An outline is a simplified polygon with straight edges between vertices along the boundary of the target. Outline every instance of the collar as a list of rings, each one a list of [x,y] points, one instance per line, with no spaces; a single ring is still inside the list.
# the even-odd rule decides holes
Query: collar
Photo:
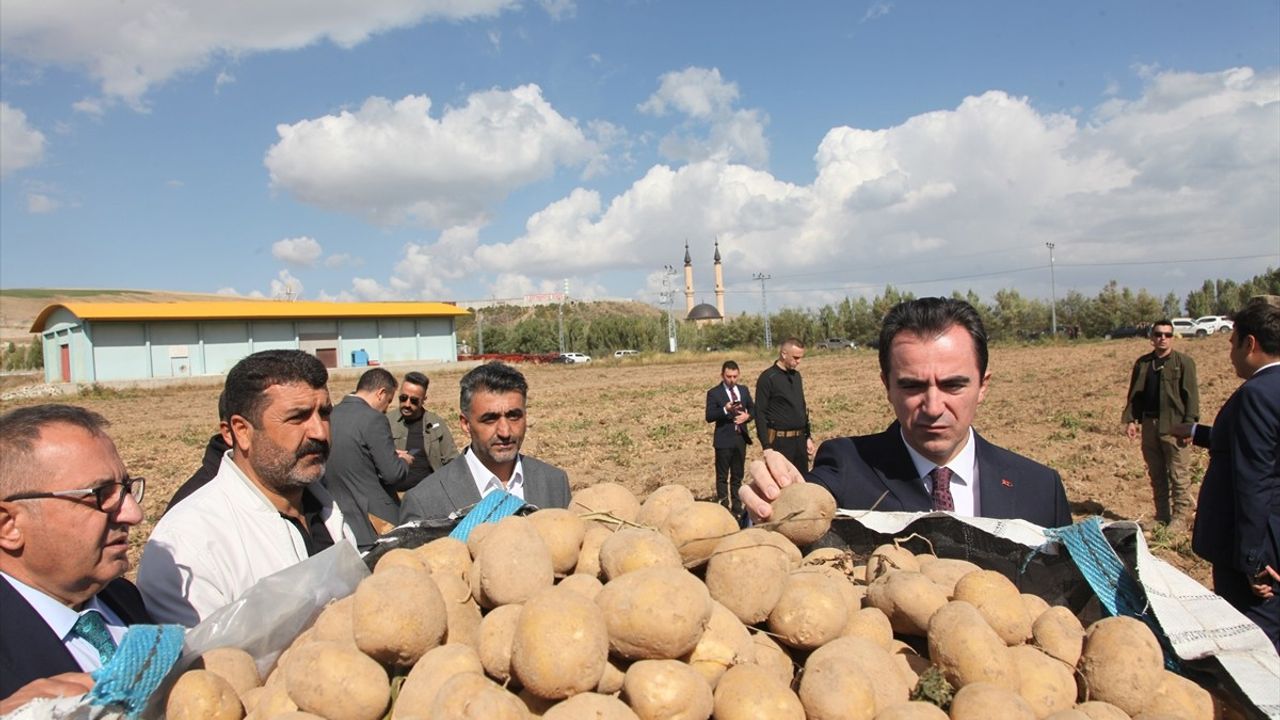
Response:
[[[469,471],[481,498],[495,490],[504,490],[509,493],[523,498],[523,487],[524,481],[522,461],[522,454],[517,455],[516,463],[510,479],[505,488],[497,476],[481,463],[469,445],[463,452]]]
[[[1275,361],[1262,366],[1252,373],[1251,377],[1255,376],[1265,370],[1275,367],[1280,367],[1280,361]]]
[[[86,601],[82,609],[78,611],[64,604],[43,591],[28,585],[1,571],[0,576],[11,585],[16,592],[40,615],[59,638],[65,641],[79,617],[85,612],[97,611],[108,624],[112,623],[117,617],[96,595]]]
[[[974,432],[970,426],[966,443],[957,455],[944,465],[953,472],[953,480],[969,485],[975,476],[976,460],[976,444]],[[899,427],[900,436],[916,470],[918,478],[925,478],[938,465],[924,457],[910,445]]]

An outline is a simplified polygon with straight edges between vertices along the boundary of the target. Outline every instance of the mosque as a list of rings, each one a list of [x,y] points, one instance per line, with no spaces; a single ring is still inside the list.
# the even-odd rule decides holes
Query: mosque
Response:
[[[723,323],[725,318],[724,301],[724,288],[721,258],[718,246],[718,239],[715,243],[714,261],[715,305],[706,303],[694,304],[693,268],[688,243],[685,243],[684,272],[686,305],[687,314],[685,319],[694,322],[699,326],[716,323]]]

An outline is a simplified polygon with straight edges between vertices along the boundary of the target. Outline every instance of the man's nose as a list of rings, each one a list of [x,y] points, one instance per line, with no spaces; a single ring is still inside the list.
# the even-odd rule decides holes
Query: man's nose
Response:
[[[931,417],[938,417],[944,413],[943,393],[936,387],[930,387],[924,391],[922,409],[925,414]]]
[[[130,526],[140,523],[143,518],[143,511],[138,501],[131,492],[127,492],[124,497],[120,507],[116,511],[112,519],[114,523]]]

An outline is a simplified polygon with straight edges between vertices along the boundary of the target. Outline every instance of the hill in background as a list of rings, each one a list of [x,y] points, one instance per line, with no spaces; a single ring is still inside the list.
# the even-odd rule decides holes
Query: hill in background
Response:
[[[69,302],[153,303],[181,301],[233,301],[247,299],[239,296],[164,291],[106,289],[19,288],[15,289],[0,289],[0,342],[28,343],[32,340],[30,329],[38,313],[50,304]]]

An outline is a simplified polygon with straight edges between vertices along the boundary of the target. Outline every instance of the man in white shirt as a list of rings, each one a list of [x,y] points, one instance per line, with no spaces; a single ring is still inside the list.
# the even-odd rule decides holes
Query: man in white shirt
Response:
[[[17,409],[0,417],[0,714],[8,713],[35,698],[80,695],[93,687],[89,673],[103,666],[114,653],[129,624],[152,622],[136,588],[122,577],[129,568],[129,529],[142,520],[143,479],[129,477],[112,440],[105,433],[106,422],[98,413],[69,405],[41,405]]]
[[[519,371],[506,364],[495,362],[475,367],[460,380],[460,425],[471,440],[460,461],[451,462],[430,475],[406,493],[402,500],[400,522],[459,518],[489,492],[501,489],[537,507],[567,507],[570,500],[569,481],[564,471],[520,452],[527,428],[526,404],[528,388],[527,381]]]
[[[145,547],[137,581],[151,613],[157,620],[193,626],[214,611],[230,603],[263,578],[287,568],[341,541],[356,544],[342,514],[320,482],[329,453],[331,404],[327,388],[328,373],[318,358],[298,350],[267,350],[245,357],[229,371],[224,391],[233,448],[226,453],[214,479],[171,508],[156,525]]]

